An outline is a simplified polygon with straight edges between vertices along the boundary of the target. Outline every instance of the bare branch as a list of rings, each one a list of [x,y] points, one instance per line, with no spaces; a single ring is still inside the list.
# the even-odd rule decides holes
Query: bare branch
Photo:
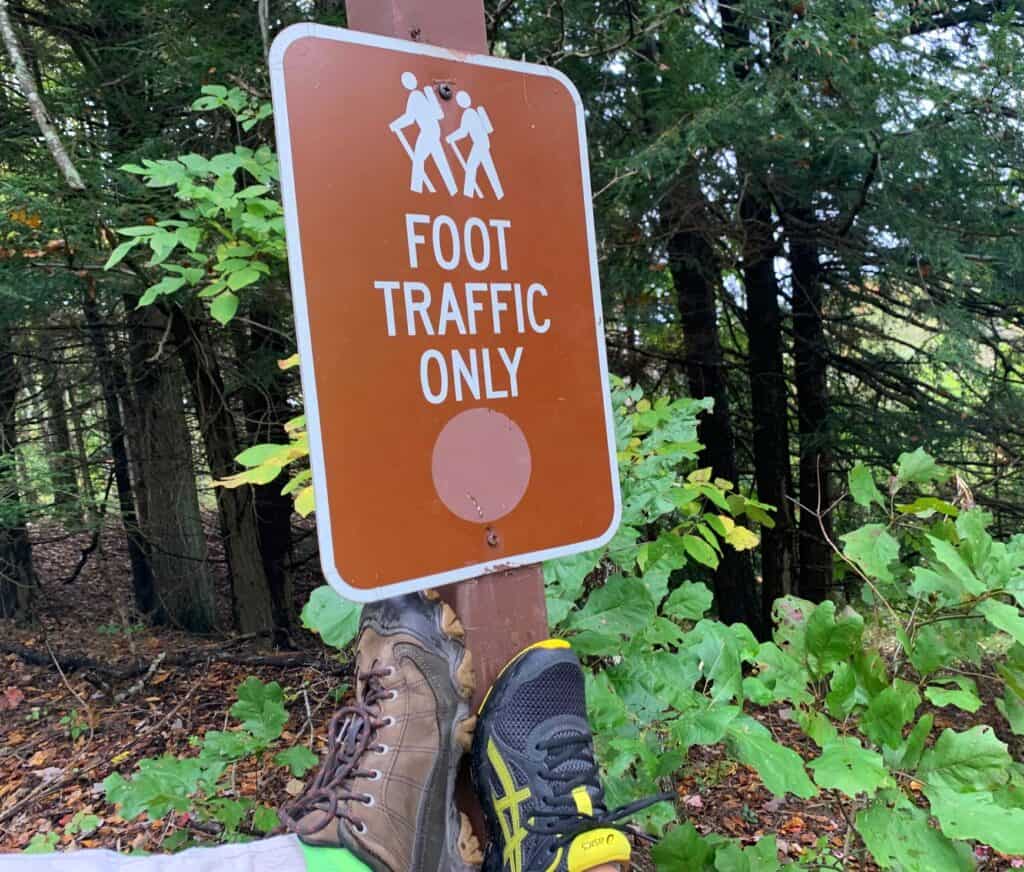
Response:
[[[77,191],[85,190],[86,186],[65,149],[51,120],[37,88],[35,81],[26,63],[10,18],[7,0],[0,0],[0,33],[7,53],[14,67],[16,77],[32,114],[57,165],[69,187]]]

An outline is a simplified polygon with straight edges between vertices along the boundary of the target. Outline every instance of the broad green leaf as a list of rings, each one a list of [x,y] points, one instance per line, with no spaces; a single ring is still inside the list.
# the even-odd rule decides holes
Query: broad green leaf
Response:
[[[46,854],[55,852],[59,843],[59,834],[52,831],[48,833],[35,833],[30,840],[27,846],[20,852],[27,855]]]
[[[934,536],[929,536],[928,539],[937,560],[947,568],[960,582],[967,593],[976,596],[983,594],[987,590],[986,586],[975,574],[960,554],[955,546],[944,540]]]
[[[171,294],[183,287],[186,283],[186,279],[181,276],[177,276],[167,275],[157,283],[147,288],[137,304],[137,308],[141,308],[154,302],[158,297]]]
[[[229,288],[233,291],[237,291],[259,280],[261,273],[255,268],[250,266],[232,272],[227,275],[226,280]]]
[[[277,765],[287,767],[293,777],[300,778],[317,764],[318,758],[310,749],[303,745],[297,745],[280,752],[274,757],[274,761]]]
[[[871,795],[889,779],[881,755],[862,747],[859,741],[851,737],[840,737],[825,745],[820,756],[808,764],[814,775],[814,780],[819,787],[839,790],[852,798],[861,793]]]
[[[861,463],[857,463],[850,472],[848,478],[850,493],[856,503],[861,506],[868,507],[875,503],[880,507],[885,508],[885,500],[876,485],[870,470]]]
[[[808,798],[816,794],[817,790],[806,774],[802,760],[796,752],[775,742],[769,730],[749,716],[742,715],[730,724],[726,734],[728,746],[737,759],[756,770],[767,788],[777,796],[790,792],[799,797]]]
[[[672,592],[663,606],[663,612],[667,615],[677,619],[699,621],[710,608],[713,600],[713,594],[704,583],[684,582]]]
[[[692,823],[688,822],[669,831],[650,851],[659,872],[707,872],[714,869],[714,859],[717,848],[725,842],[722,838],[714,835],[702,837]]]
[[[340,650],[345,650],[355,638],[358,631],[361,612],[360,604],[344,599],[327,585],[316,588],[301,613],[302,625],[321,636],[325,644]]]
[[[802,662],[805,655],[805,638],[807,620],[817,607],[813,602],[789,595],[777,599],[772,606],[772,616],[774,628],[773,639],[782,651]]]
[[[639,580],[622,576],[611,576],[603,586],[592,591],[585,605],[568,618],[567,627],[576,630],[590,629],[599,632],[612,632],[627,636],[641,631],[655,616],[655,605],[646,589]]]
[[[807,689],[807,684],[810,677],[801,663],[783,651],[773,641],[761,644],[753,661],[757,671],[743,679],[743,693],[757,705],[766,705],[787,700],[797,704],[810,702],[812,698]]]
[[[959,792],[947,786],[935,787],[926,786],[925,792],[931,804],[931,811],[938,821],[943,833],[953,839],[972,839],[980,841],[1003,853],[1017,855],[1024,854],[1024,808],[1008,808],[998,803],[992,793],[987,791]]]
[[[140,240],[138,238],[131,239],[118,245],[113,251],[104,266],[104,270],[109,270],[121,262]]]
[[[924,752],[919,769],[921,778],[929,787],[943,787],[953,791],[982,791],[1005,782],[1011,761],[1006,745],[997,739],[990,726],[979,725],[963,732],[955,732],[950,729],[944,730],[933,747]]]
[[[1024,736],[1024,700],[1008,685],[1004,690],[1004,698],[995,700],[995,705],[1007,721],[1013,733],[1019,736]]]
[[[847,607],[837,618],[835,602],[825,601],[817,606],[807,620],[805,631],[805,654],[808,666],[815,677],[821,677],[830,673],[838,663],[845,661],[861,648],[864,620],[858,613]]]
[[[994,599],[988,599],[977,606],[977,611],[984,615],[990,624],[1012,636],[1017,643],[1024,644],[1024,618],[1022,618],[1018,607],[1004,603]]]
[[[945,478],[947,474],[936,463],[934,459],[921,447],[914,451],[902,453],[898,459],[897,481],[899,485],[910,483],[919,484],[925,484]]]
[[[672,723],[670,730],[683,751],[695,745],[712,745],[722,741],[728,727],[742,712],[740,706],[708,704],[704,702],[683,712],[677,720]]]
[[[697,661],[697,669],[711,685],[709,692],[713,701],[720,703],[728,702],[736,698],[742,699],[742,680],[741,661],[738,640],[729,628],[719,622],[704,619],[700,621],[688,635],[686,654]]]
[[[246,449],[235,457],[236,462],[245,467],[256,467],[269,461],[282,460],[290,447],[286,445],[265,443],[264,444],[254,445]]]
[[[171,811],[187,812],[192,804],[192,797],[198,789],[204,770],[202,762],[195,758],[177,758],[167,754],[157,758],[147,758],[140,761],[138,769],[131,779],[127,780],[115,772],[103,782],[108,801],[121,806],[120,813],[128,821],[144,813],[153,819],[161,818]]]
[[[280,736],[283,728],[288,719],[288,714],[283,705],[283,691],[278,682],[264,683],[254,676],[249,676],[238,688],[238,700],[230,709],[231,715],[241,721],[243,726],[257,738],[269,744]]]
[[[299,515],[304,518],[313,512],[315,507],[315,494],[312,486],[308,486],[299,491],[294,502],[294,508]]]
[[[885,757],[891,768],[912,771],[918,767],[921,757],[934,724],[934,718],[933,714],[927,714],[916,723],[904,742],[895,750],[885,749]]]
[[[239,299],[236,295],[229,291],[224,291],[214,299],[210,306],[210,315],[223,326],[230,322],[237,312],[239,305]]]
[[[955,844],[929,824],[928,814],[900,797],[895,806],[879,799],[856,814],[855,827],[870,852],[872,858],[882,869],[900,872],[967,872],[976,868],[968,845]]]
[[[765,835],[754,846],[744,847],[737,841],[731,841],[721,847],[715,855],[715,872],[774,872],[782,868],[779,863],[777,842],[775,835]]]
[[[823,748],[838,738],[838,731],[832,721],[823,713],[819,711],[801,709],[796,714],[796,719],[807,736],[812,739],[819,748]]]
[[[883,524],[869,524],[840,537],[844,545],[843,554],[871,578],[889,582],[895,580],[890,565],[899,558],[899,544]]]
[[[930,702],[939,707],[952,705],[971,713],[976,712],[982,705],[982,701],[978,696],[975,682],[971,679],[963,676],[934,678],[932,684],[925,688],[924,695]]]
[[[899,747],[903,742],[902,730],[914,717],[920,701],[920,696],[915,686],[901,679],[896,679],[892,686],[886,688],[872,698],[861,718],[860,729],[876,744],[894,748]]]
[[[953,505],[935,497],[920,497],[908,504],[897,504],[896,509],[902,514],[913,514],[923,518],[931,517],[937,512],[948,517],[956,517],[960,511]]]
[[[276,809],[264,804],[258,804],[253,812],[253,828],[257,831],[266,834],[277,828],[280,822]]]
[[[683,545],[687,553],[696,561],[712,569],[718,568],[719,558],[713,549],[704,540],[692,535],[683,535]]]

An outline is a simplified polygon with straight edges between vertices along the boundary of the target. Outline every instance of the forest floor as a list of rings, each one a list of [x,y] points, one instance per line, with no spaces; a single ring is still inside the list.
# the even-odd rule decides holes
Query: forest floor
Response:
[[[214,844],[217,834],[181,813],[160,820],[123,820],[105,800],[100,782],[114,771],[128,775],[142,758],[168,754],[186,756],[195,753],[189,738],[225,728],[237,686],[249,675],[281,683],[291,718],[282,737],[284,745],[306,743],[318,754],[326,746],[325,730],[345,668],[313,636],[301,633],[292,652],[268,652],[253,641],[224,635],[201,639],[172,629],[144,627],[134,619],[126,557],[109,545],[105,555],[93,554],[75,581],[67,582],[89,537],[34,530],[36,560],[42,584],[35,626],[22,628],[0,620],[0,852],[23,850],[36,834],[55,834],[58,849],[93,848],[157,851],[176,830],[189,829],[193,838]],[[831,868],[866,870],[877,867],[857,859],[846,817],[852,813],[828,793],[809,800],[773,797],[749,768],[735,762],[718,746],[693,749],[677,781],[680,812],[702,832],[736,837],[751,845],[766,834],[776,834],[782,858],[798,859],[824,838],[831,854],[848,860]],[[236,796],[278,806],[299,786],[281,766],[270,765],[269,755],[239,764],[232,778]],[[979,722],[992,724],[1004,742],[1013,738],[993,703],[995,681],[978,680],[985,707],[973,716],[952,708],[934,709],[937,727],[965,728]],[[780,741],[808,758],[817,754],[782,705],[752,710]],[[1024,861],[977,849],[980,870],[1021,868]],[[143,673],[113,681],[102,667],[139,664]],[[296,583],[300,596],[319,583],[312,560]],[[72,819],[81,812],[100,821],[87,832],[67,832]],[[230,607],[225,584],[219,607],[226,625]],[[654,868],[642,857],[637,872]],[[29,663],[15,646],[31,650]],[[75,668],[75,658],[94,661]],[[1017,760],[1022,749],[1010,742]]]

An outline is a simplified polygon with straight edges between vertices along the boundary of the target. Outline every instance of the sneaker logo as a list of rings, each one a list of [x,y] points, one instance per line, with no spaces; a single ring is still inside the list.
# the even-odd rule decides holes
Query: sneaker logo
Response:
[[[608,845],[615,841],[615,836],[612,832],[606,836],[602,836],[588,840],[582,843],[581,847],[583,851],[587,851]]]
[[[499,822],[503,839],[503,867],[507,866],[511,872],[523,872],[522,843],[528,834],[522,823],[521,807],[532,795],[527,787],[517,788],[509,767],[503,759],[492,738],[487,745],[487,756],[500,784],[503,794],[499,796],[494,789],[491,794],[495,815]]]

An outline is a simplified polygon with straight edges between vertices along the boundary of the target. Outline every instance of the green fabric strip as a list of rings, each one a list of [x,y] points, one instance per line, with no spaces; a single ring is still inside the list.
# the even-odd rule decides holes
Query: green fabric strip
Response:
[[[371,872],[373,871],[353,854],[347,850],[339,848],[309,846],[300,842],[305,859],[307,872]]]

